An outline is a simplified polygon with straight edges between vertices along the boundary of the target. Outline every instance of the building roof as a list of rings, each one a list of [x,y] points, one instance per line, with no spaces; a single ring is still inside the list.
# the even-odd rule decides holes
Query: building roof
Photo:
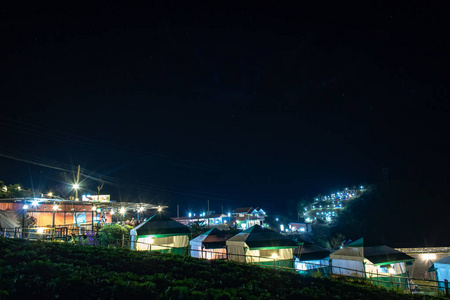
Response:
[[[244,207],[242,208],[238,208],[233,211],[233,213],[251,213],[249,212],[253,211],[254,208],[252,207]]]
[[[229,239],[229,241],[240,241],[245,242],[250,249],[261,248],[291,248],[298,247],[300,243],[298,243],[293,240],[273,231],[258,225],[255,225]]]

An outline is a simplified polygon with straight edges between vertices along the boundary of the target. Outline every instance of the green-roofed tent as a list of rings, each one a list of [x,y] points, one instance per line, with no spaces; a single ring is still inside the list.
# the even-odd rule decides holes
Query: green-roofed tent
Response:
[[[226,241],[234,235],[222,231],[216,228],[214,228],[194,238],[190,242],[190,248],[191,256],[194,257],[208,259],[226,259]]]
[[[406,264],[412,263],[415,259],[405,254],[385,245],[377,246],[365,246],[363,237],[361,239],[349,244],[338,250],[330,254],[332,273],[337,274],[350,276],[363,277],[370,279],[376,284],[388,287],[399,286],[404,289],[408,289],[406,269]]]
[[[440,290],[444,290],[445,288],[444,280],[449,280],[450,282],[450,256],[447,257],[442,259],[433,263],[433,264],[428,270],[428,271],[431,276],[435,276],[436,281],[439,281],[438,286]]]
[[[294,259],[293,250],[298,247],[300,244],[278,233],[258,225],[255,225],[227,240],[226,242],[228,257],[229,260],[238,261],[273,267],[281,267],[294,268]]]
[[[190,231],[188,227],[162,214],[158,213],[134,228],[130,231],[131,237],[131,249],[142,251],[156,251],[166,253],[171,253],[175,254],[186,255],[188,250]]]

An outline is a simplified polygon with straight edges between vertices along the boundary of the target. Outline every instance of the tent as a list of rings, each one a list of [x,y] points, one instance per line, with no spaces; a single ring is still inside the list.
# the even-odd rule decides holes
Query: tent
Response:
[[[214,228],[194,238],[190,242],[190,248],[191,256],[193,257],[209,259],[226,259],[226,241],[233,236],[216,228]]]
[[[131,249],[142,251],[156,251],[166,253],[170,253],[183,255],[187,254],[187,250],[189,245],[189,241],[190,231],[188,227],[170,218],[158,213],[134,228],[130,231],[131,239]]]
[[[363,238],[349,244],[338,250],[330,254],[332,273],[342,275],[370,278],[375,284],[382,285],[387,287],[400,286],[404,289],[408,289],[408,283],[406,271],[406,264],[412,263],[414,259],[406,254],[384,245],[380,246],[365,246]]]
[[[294,262],[293,249],[298,248],[300,244],[278,233],[258,225],[254,225],[248,229],[227,240],[226,242],[228,257],[229,260],[251,263],[265,266],[294,268]]]
[[[450,282],[450,256],[447,257],[435,262],[434,263],[427,271],[431,274],[429,275],[434,275],[436,279],[436,281],[439,281],[438,286],[440,290],[444,290],[445,288],[444,284],[444,280],[449,280]]]
[[[306,274],[310,275],[315,272],[319,271],[323,274],[329,274],[329,262],[330,250],[311,243],[306,243],[306,241],[300,249],[295,249],[294,252],[295,260],[294,265],[296,270],[301,274]]]

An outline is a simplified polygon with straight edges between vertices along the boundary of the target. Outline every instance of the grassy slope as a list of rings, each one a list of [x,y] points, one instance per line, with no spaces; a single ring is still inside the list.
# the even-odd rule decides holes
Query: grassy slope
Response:
[[[412,296],[389,292],[383,289],[376,288],[362,282],[353,282],[320,278],[304,277],[296,274],[247,265],[221,261],[207,261],[186,257],[131,251],[124,249],[112,249],[56,243],[33,242],[0,238],[0,298],[11,299],[22,299],[30,296],[43,299],[109,299],[140,298],[155,299],[291,299],[408,299]]]

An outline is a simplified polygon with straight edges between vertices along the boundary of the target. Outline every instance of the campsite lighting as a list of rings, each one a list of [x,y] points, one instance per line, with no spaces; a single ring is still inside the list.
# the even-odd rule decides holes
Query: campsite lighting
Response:
[[[120,208],[120,213],[125,214],[125,208],[123,207]]]
[[[92,209],[92,211],[95,211],[96,210],[96,206],[93,206]]]
[[[422,254],[421,257],[423,260],[436,260],[436,255],[431,253],[425,253],[427,254]]]
[[[79,188],[79,184],[78,183],[74,183],[72,186],[73,189],[77,190]]]
[[[23,207],[24,211],[25,210],[29,209],[29,207],[26,203]]]
[[[232,213],[228,212],[228,217],[231,217],[231,214]]]
[[[37,231],[38,234],[42,234],[44,231],[44,229],[42,228],[38,228]]]
[[[32,204],[30,205],[35,206],[36,206],[40,203],[36,200],[32,201]]]
[[[48,197],[52,197],[53,195],[52,191],[51,193],[50,191],[47,195]]]
[[[53,210],[56,211],[58,209],[58,205],[54,204],[53,206]]]
[[[159,205],[158,210],[159,213],[160,211],[161,213],[162,209]]]
[[[279,256],[275,253],[273,253],[272,256],[273,259],[277,259],[278,257]]]
[[[188,215],[189,217],[190,219],[192,217],[192,213],[190,211]]]
[[[149,243],[152,244],[154,243],[154,239],[152,238],[150,238]]]
[[[114,215],[115,211],[114,213],[114,210],[111,210],[110,213],[112,215]]]

